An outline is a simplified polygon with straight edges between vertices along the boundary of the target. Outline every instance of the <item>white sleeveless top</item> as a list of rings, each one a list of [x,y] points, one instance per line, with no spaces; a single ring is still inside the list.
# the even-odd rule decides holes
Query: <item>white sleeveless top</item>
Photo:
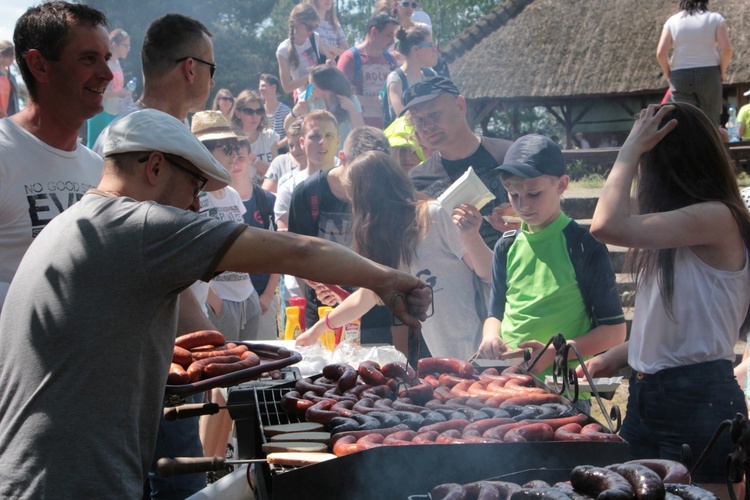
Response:
[[[745,267],[740,271],[725,271],[714,269],[698,258],[688,246],[676,249],[674,275],[673,315],[676,321],[670,319],[663,305],[660,291],[656,278],[642,284],[637,291],[634,317],[629,344],[628,363],[635,371],[652,374],[662,369],[722,359],[735,361],[734,347],[739,337],[739,329],[745,317],[750,301],[750,269],[746,252]]]
[[[684,10],[668,19],[664,26],[669,30],[673,40],[673,52],[671,57],[670,66],[672,70],[685,69],[689,68],[718,66],[720,62],[716,32],[719,25],[726,21],[719,13],[708,11],[688,15]]]

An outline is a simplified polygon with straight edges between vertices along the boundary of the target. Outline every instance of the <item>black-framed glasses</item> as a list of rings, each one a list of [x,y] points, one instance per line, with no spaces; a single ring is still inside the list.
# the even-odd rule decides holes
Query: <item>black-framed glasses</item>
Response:
[[[193,59],[210,67],[210,77],[213,79],[215,73],[218,66],[214,63],[209,62],[193,56],[185,56],[174,61],[177,63],[182,62],[188,59]]]
[[[260,116],[261,116],[266,113],[263,107],[259,108],[241,107],[243,108],[239,108],[236,110],[248,116],[252,116],[254,114]]]
[[[207,178],[185,167],[174,161],[169,159],[169,157],[164,154],[163,156],[168,163],[174,167],[186,173],[195,179],[198,180],[198,184],[194,188],[193,197],[198,197],[208,182]],[[141,163],[145,163],[150,157],[150,155],[137,160]]]
[[[234,102],[234,98],[226,96],[220,96],[219,99],[220,100]]]
[[[412,9],[416,9],[419,7],[419,3],[418,2],[410,1],[403,1],[399,3],[401,3],[402,7],[407,8],[411,7]]]

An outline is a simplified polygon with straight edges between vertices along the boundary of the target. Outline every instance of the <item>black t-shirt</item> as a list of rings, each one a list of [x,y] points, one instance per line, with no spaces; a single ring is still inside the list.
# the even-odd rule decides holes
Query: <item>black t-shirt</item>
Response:
[[[467,158],[458,160],[448,160],[441,157],[441,162],[450,179],[450,183],[454,182],[471,167],[489,190],[497,197],[480,210],[483,216],[491,215],[494,208],[499,205],[508,201],[508,196],[500,181],[499,173],[493,170],[500,165],[481,143],[477,150]],[[484,219],[480,228],[480,234],[487,245],[492,248],[501,235]]]

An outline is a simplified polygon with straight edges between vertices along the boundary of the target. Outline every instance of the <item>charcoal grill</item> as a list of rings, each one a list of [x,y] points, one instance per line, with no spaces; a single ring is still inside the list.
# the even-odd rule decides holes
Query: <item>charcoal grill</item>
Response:
[[[445,444],[378,447],[310,466],[294,468],[262,465],[263,477],[259,477],[259,486],[266,498],[275,500],[304,498],[312,500],[406,498],[410,495],[422,494],[438,484],[449,482],[465,483],[528,469],[549,468],[570,471],[577,465],[586,464],[601,466],[628,460],[628,447],[626,443],[604,442],[530,442],[526,443],[509,443]],[[264,456],[260,450],[265,438],[263,432],[264,426],[300,422],[302,417],[288,414],[281,408],[281,398],[294,387],[272,387],[255,390],[257,421],[255,457]]]

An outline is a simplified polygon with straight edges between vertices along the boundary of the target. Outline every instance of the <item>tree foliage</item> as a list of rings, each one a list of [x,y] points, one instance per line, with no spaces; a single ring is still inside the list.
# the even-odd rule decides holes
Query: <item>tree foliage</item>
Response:
[[[257,88],[258,75],[266,72],[279,75],[275,53],[279,43],[288,36],[288,15],[299,0],[162,0],[156,1],[134,0],[84,0],[85,3],[105,12],[110,20],[110,29],[121,28],[131,34],[131,52],[127,59],[121,61],[126,79],[141,75],[140,52],[144,35],[151,21],[169,12],[178,12],[195,18],[203,22],[214,35],[214,51],[218,68],[215,79],[216,89],[227,88],[235,95],[245,88]],[[444,45],[504,0],[421,0],[421,6],[431,17],[436,40]],[[336,0],[337,13],[352,45],[363,39],[367,20],[371,15],[375,0]],[[137,92],[142,89],[140,80]],[[288,94],[283,100],[290,101]]]

